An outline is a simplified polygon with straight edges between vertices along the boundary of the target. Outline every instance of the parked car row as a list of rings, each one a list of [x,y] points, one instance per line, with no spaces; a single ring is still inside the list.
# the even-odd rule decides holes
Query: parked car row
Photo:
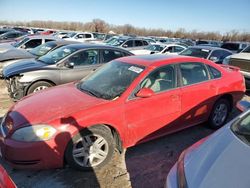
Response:
[[[231,66],[234,55],[231,51],[222,48],[206,45],[188,46],[177,44],[164,44],[145,37],[118,36],[112,37],[103,44],[80,43],[75,40],[64,40],[48,35],[27,36],[15,44],[6,44],[0,45],[0,55],[3,59],[0,63],[2,68],[1,75],[5,80],[10,96],[15,100],[19,100],[4,116],[0,125],[0,155],[15,168],[22,168],[45,169],[62,167],[66,164],[80,170],[86,170],[102,168],[110,162],[116,149],[120,152],[127,148],[204,122],[208,122],[209,127],[215,129],[221,128],[226,122],[228,116],[237,103],[245,95],[245,80],[238,67]],[[240,147],[241,143],[248,144],[248,113],[244,113],[211,136],[206,138],[183,152],[177,163],[170,172],[166,181],[166,187],[223,187],[227,187],[230,182],[220,181],[212,179],[212,174],[220,175],[223,165],[229,165],[234,156],[234,149],[242,153],[245,146]],[[72,33],[72,36],[82,36],[88,33]],[[245,185],[248,180],[245,175],[241,183]],[[237,178],[236,174],[232,173],[227,177]],[[227,60],[229,65],[218,65]],[[197,176],[193,174],[198,165]],[[227,150],[220,155],[218,151]],[[9,55],[14,53],[26,55]],[[239,161],[238,166],[243,168]]]

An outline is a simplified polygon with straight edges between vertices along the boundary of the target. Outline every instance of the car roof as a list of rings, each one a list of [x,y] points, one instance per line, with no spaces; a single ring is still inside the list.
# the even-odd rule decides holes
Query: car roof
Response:
[[[62,40],[58,40],[46,42],[47,43],[56,44],[57,46],[61,45],[74,44],[82,44],[80,42],[76,41],[65,40],[61,39]]]
[[[72,47],[79,50],[79,49],[90,48],[106,49],[113,49],[126,52],[132,54],[132,53],[126,50],[121,48],[108,45],[99,44],[87,43],[78,43],[76,44],[69,44],[68,46]]]
[[[50,39],[59,40],[60,38],[50,35],[30,35],[25,38],[34,39]]]
[[[184,62],[202,62],[207,61],[204,59],[195,57],[187,56],[174,55],[158,54],[149,54],[151,55],[146,55],[128,56],[120,58],[119,57],[119,61],[127,63],[135,64],[147,67],[156,67],[158,66],[170,64]]]
[[[223,48],[213,46],[201,45],[197,45],[195,46],[188,47],[190,48],[203,49],[214,51],[212,50],[221,50],[230,52],[232,52],[228,50]]]

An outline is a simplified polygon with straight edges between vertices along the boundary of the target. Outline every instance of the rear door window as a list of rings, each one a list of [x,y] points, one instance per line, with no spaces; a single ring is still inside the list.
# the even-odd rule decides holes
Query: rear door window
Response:
[[[143,42],[140,40],[135,40],[135,45],[136,47],[141,46],[143,46]]]
[[[209,76],[206,68],[204,64],[200,63],[181,63],[179,67],[180,67],[181,77],[182,86],[183,85],[185,86],[194,84],[206,81],[207,80],[209,80]]]
[[[75,54],[69,58],[69,62],[73,62],[74,64],[74,66],[78,66],[91,65],[98,64],[99,62],[98,58],[99,56],[98,50],[96,50],[90,49],[92,50],[87,50],[79,52]]]
[[[124,55],[122,52],[114,50],[108,49],[104,50],[101,51],[102,55],[102,63],[106,63],[120,57],[123,57]]]

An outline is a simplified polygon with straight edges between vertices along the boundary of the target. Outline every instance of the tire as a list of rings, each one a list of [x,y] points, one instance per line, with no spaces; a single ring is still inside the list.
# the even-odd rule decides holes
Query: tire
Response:
[[[229,114],[230,110],[230,104],[228,100],[223,98],[222,98],[215,102],[212,110],[210,114],[208,124],[209,122],[209,127],[213,129],[217,129],[223,126],[225,123]]]
[[[37,92],[48,88],[53,86],[54,85],[50,83],[45,81],[40,81],[33,83],[29,88],[27,92],[27,94],[29,94]]]
[[[69,143],[66,149],[65,154],[65,159],[67,163],[71,167],[80,170],[87,171],[93,169],[98,169],[108,164],[112,158],[115,150],[114,141],[111,131],[108,127],[99,125],[101,126],[95,126],[85,129],[73,137]]]

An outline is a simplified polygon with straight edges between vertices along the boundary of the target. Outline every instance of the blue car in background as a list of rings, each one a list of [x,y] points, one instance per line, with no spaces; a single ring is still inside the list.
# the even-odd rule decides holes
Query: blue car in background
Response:
[[[245,112],[238,116],[223,127],[211,135],[199,141],[184,151],[181,154],[177,162],[170,171],[167,178],[165,187],[170,188],[243,188],[250,188],[250,110],[249,111],[250,103],[242,101],[236,105],[241,110]]]

